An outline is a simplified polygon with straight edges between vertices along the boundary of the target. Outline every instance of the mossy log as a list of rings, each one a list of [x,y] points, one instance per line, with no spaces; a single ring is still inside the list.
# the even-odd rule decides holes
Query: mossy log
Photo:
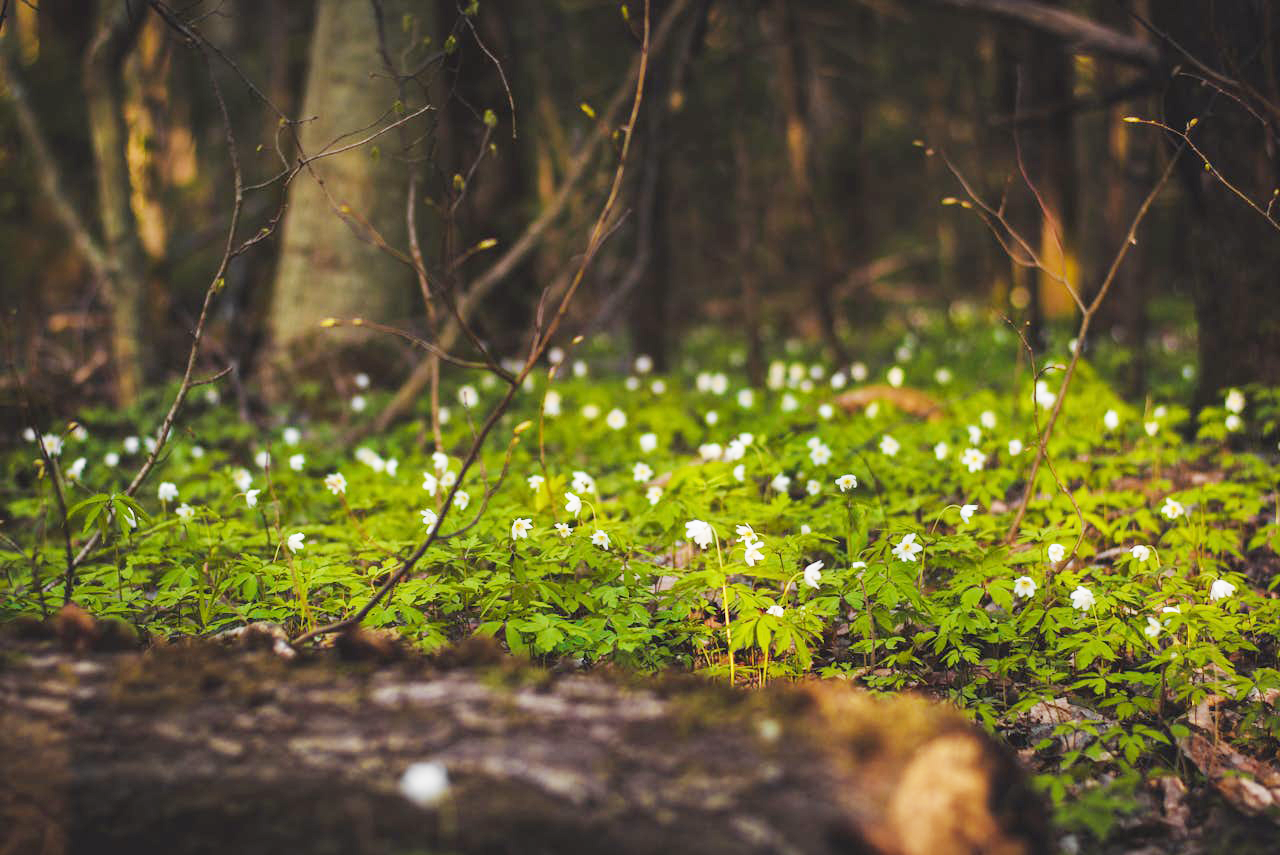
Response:
[[[614,674],[553,674],[508,660],[408,662],[377,666],[343,662],[332,652],[294,657],[209,643],[156,647],[141,653],[66,652],[51,642],[0,640],[0,852],[9,853],[361,853],[459,852],[604,853],[704,852],[709,853],[1032,853],[1048,851],[1045,813],[1010,753],[954,711],[918,698],[876,700],[845,685],[815,682],[744,694],[688,677],[645,682]],[[442,798],[426,806],[407,799],[399,786],[407,768],[418,761],[444,765],[449,785]]]

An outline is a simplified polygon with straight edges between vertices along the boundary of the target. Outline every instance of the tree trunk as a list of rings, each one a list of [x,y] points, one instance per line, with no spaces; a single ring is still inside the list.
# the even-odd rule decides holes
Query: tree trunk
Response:
[[[399,138],[394,131],[356,149],[314,162],[292,181],[269,320],[270,352],[268,374],[313,368],[322,355],[369,344],[370,335],[352,328],[321,330],[319,324],[324,318],[362,318],[385,323],[402,321],[411,308],[412,269],[377,245],[379,238],[400,251],[405,245],[404,191],[409,171],[399,156]],[[379,37],[372,3],[349,0],[322,0],[317,7],[302,114],[307,120],[299,129],[303,154],[314,156],[340,137],[346,144],[396,120],[397,82],[387,73],[379,52]],[[400,23],[413,5],[408,0],[382,2],[389,55],[401,56],[407,37]],[[418,27],[426,25],[428,16],[417,15]]]
[[[878,701],[843,684],[812,683],[750,695],[689,678],[642,684],[615,676],[553,675],[494,657],[496,650],[475,645],[452,652],[453,666],[342,667],[201,643],[154,649],[146,653],[66,655],[41,642],[8,642],[0,655],[0,846],[11,852],[317,853],[455,852],[648,853],[663,851],[722,853],[1030,853],[1047,851],[1045,815],[1009,752],[954,711],[912,697]],[[407,767],[420,761],[441,764],[449,786],[433,803],[412,803],[399,788]]]
[[[136,41],[146,10],[124,0],[102,0],[98,9],[95,31],[84,58],[83,79],[97,182],[97,206],[108,263],[107,294],[111,317],[111,343],[116,375],[115,399],[124,406],[135,402],[152,361],[145,326],[146,302],[145,255],[131,206],[131,184],[125,148],[126,135],[122,107],[122,64]]]

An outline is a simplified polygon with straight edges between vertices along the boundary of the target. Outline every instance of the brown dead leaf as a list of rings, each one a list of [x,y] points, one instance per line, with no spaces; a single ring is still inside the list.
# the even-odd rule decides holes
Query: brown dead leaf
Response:
[[[940,420],[944,415],[942,407],[938,402],[924,392],[917,389],[877,384],[852,390],[837,397],[835,403],[849,413],[862,411],[873,402],[881,402],[890,404],[907,414],[933,421]]]
[[[1223,742],[1214,742],[1202,734],[1194,733],[1178,741],[1179,748],[1226,799],[1241,812],[1254,816],[1263,815],[1280,820],[1280,771],[1274,766],[1242,754]]]

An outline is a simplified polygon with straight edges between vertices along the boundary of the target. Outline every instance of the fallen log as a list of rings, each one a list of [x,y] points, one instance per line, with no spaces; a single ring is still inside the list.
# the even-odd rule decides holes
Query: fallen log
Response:
[[[645,681],[614,674],[553,674],[507,659],[454,652],[449,660],[375,665],[341,662],[332,651],[283,658],[276,652],[198,642],[127,653],[68,652],[53,641],[0,641],[0,853],[345,853],[762,853],[1035,853],[1049,851],[1045,811],[1009,752],[953,710],[913,697],[879,700],[839,683],[812,682],[749,695],[687,677]]]

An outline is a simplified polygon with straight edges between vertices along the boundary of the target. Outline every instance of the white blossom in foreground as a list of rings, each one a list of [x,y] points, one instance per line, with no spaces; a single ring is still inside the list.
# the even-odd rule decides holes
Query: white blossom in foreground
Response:
[[[905,371],[899,366],[895,365],[890,368],[886,375],[889,385],[896,388],[901,387],[905,379]]]
[[[594,494],[596,491],[596,487],[593,477],[584,471],[577,470],[572,473],[571,487],[574,491],[579,493]]]
[[[436,495],[439,488],[439,480],[432,472],[423,472],[423,476],[422,489],[432,496]]]
[[[627,416],[621,409],[615,408],[610,410],[606,417],[606,423],[608,427],[614,430],[620,430],[626,426],[627,422]]]
[[[513,540],[526,539],[533,528],[532,522],[530,518],[516,518],[513,522],[511,528],[511,536]]]
[[[591,537],[592,544],[604,550],[610,550],[610,540],[608,534],[602,530],[596,529]]]
[[[1149,558],[1151,554],[1150,547],[1140,544],[1132,547],[1129,551],[1134,560],[1140,562],[1146,562]]]
[[[528,476],[527,481],[528,486],[531,491],[537,492],[545,482],[544,476],[538,474],[535,474]]]
[[[288,462],[289,467],[292,471],[301,472],[305,465],[305,456],[301,453],[290,455]]]
[[[941,461],[945,460],[949,454],[949,448],[946,442],[939,442],[934,446],[933,450],[936,460]]]
[[[820,494],[821,490],[821,484],[817,480],[809,479],[806,484],[806,492],[811,496],[816,496]]]
[[[767,615],[779,618],[783,617],[785,612],[782,606],[775,604],[766,609],[766,613]]]
[[[258,498],[257,498],[261,491],[260,489],[250,489],[243,492],[247,507],[252,508],[256,507],[258,503]]]
[[[104,455],[103,461],[106,466],[110,467],[114,467],[118,466],[120,458],[118,453],[114,452],[109,452]]]
[[[288,536],[286,544],[288,548],[291,552],[296,553],[304,549],[305,534],[301,532],[295,532]]]
[[[646,492],[646,498],[649,502],[651,506],[657,504],[660,500],[663,494],[662,487],[654,485],[648,488]]]
[[[252,477],[246,468],[237,468],[232,475],[233,481],[238,491],[245,492],[249,488],[252,483]]]
[[[1228,391],[1225,400],[1225,407],[1230,413],[1239,414],[1243,412],[1246,403],[1246,399],[1241,390],[1233,388]]]
[[[399,783],[400,794],[420,808],[431,808],[440,804],[450,791],[450,784],[446,767],[438,761],[412,763],[406,770]]]
[[[565,510],[576,518],[580,512],[582,507],[581,498],[576,494],[572,492],[567,492],[564,494],[565,500]]]
[[[561,538],[567,538],[571,535],[572,531],[571,527],[567,524],[562,522],[558,522],[554,524],[554,529]]]
[[[841,493],[846,492],[857,487],[858,483],[856,476],[849,474],[845,474],[836,479],[835,483]]]
[[[52,457],[60,455],[63,445],[62,438],[56,434],[51,433],[43,435],[40,439],[40,445],[49,456]]]
[[[453,506],[457,508],[461,511],[465,510],[468,506],[470,502],[470,495],[465,491],[460,490],[455,493],[453,501]]]
[[[157,491],[158,498],[162,502],[168,502],[177,500],[179,493],[175,483],[166,481],[161,483]]]
[[[290,426],[285,428],[282,433],[282,437],[285,444],[289,446],[296,446],[300,442],[301,436],[300,430],[295,427]]]
[[[744,548],[744,559],[748,566],[754,567],[758,562],[762,562],[765,558],[762,548],[762,542],[758,540],[753,540],[745,543]]]
[[[643,462],[638,462],[633,465],[632,472],[633,480],[637,482],[646,482],[652,479],[654,474],[652,468],[647,464]]]
[[[350,399],[350,406],[351,410],[357,413],[363,412],[367,406],[367,402],[364,396],[357,394]]]
[[[694,542],[701,548],[706,549],[713,543],[715,535],[713,528],[709,523],[699,519],[696,519],[686,522],[686,537]]]
[[[969,523],[973,517],[974,513],[978,510],[979,506],[975,504],[963,504],[959,510],[959,514],[963,523]]]
[[[1037,590],[1037,586],[1034,580],[1030,577],[1025,575],[1017,578],[1014,583],[1013,588],[1014,595],[1020,598],[1028,599],[1034,596]]]
[[[1078,586],[1070,595],[1073,608],[1083,611],[1087,611],[1095,606],[1096,602],[1094,595],[1090,589],[1084,586]]]
[[[140,449],[140,441],[138,437],[134,436],[128,436],[123,441],[122,446],[125,452],[130,455],[137,454]]]
[[[189,521],[195,516],[195,509],[188,504],[184,503],[175,509],[175,514],[184,521]]]
[[[1151,614],[1146,617],[1147,624],[1143,631],[1146,636],[1154,640],[1160,634],[1162,627],[1160,621]]]
[[[1243,427],[1243,423],[1239,415],[1232,413],[1225,418],[1225,427],[1230,432],[1239,432]]]
[[[1217,601],[1232,596],[1236,590],[1236,586],[1230,582],[1223,579],[1217,579],[1211,585],[1209,597],[1211,601]]]
[[[816,561],[806,566],[803,571],[803,577],[805,584],[812,588],[819,588],[822,576],[821,572],[824,566],[824,561]]]
[[[890,435],[885,434],[882,438],[879,444],[879,448],[882,453],[891,457],[896,455],[900,449],[900,444]]]
[[[1159,422],[1152,420],[1144,423],[1144,432],[1150,437],[1155,437],[1159,431]]]
[[[1172,520],[1176,519],[1184,515],[1185,509],[1183,505],[1170,497],[1166,497],[1163,507],[1161,508],[1161,512],[1167,519]]]
[[[1113,432],[1119,427],[1120,421],[1119,415],[1115,409],[1108,409],[1104,415],[1103,420],[1104,426],[1108,432]]]
[[[917,560],[917,555],[923,550],[923,546],[917,542],[915,533],[907,533],[892,550],[892,553],[902,561],[913,562]]]
[[[438,523],[438,515],[433,509],[421,509],[420,514],[423,525],[430,531],[434,529]]]
[[[66,469],[66,476],[71,480],[76,481],[80,480],[87,465],[87,458],[79,457]]]
[[[326,488],[334,495],[341,495],[345,493],[347,485],[345,477],[340,473],[330,473],[325,477],[323,482]]]
[[[986,430],[994,430],[997,425],[997,418],[994,412],[990,410],[985,410],[980,415],[980,423]]]
[[[773,478],[770,483],[770,487],[775,491],[779,493],[785,494],[789,491],[791,480],[789,476],[780,473]]]
[[[1048,546],[1047,551],[1048,560],[1055,564],[1060,563],[1066,556],[1066,551],[1064,545],[1057,543],[1053,543]]]
[[[641,435],[638,439],[639,446],[642,452],[648,454],[654,452],[658,445],[658,438],[655,433],[649,432]]]
[[[1018,456],[1024,451],[1024,443],[1019,439],[1015,438],[1008,441],[1008,451],[1011,456]]]
[[[562,397],[558,392],[551,390],[546,393],[543,403],[543,413],[549,417],[557,417],[561,415],[562,411]]]

